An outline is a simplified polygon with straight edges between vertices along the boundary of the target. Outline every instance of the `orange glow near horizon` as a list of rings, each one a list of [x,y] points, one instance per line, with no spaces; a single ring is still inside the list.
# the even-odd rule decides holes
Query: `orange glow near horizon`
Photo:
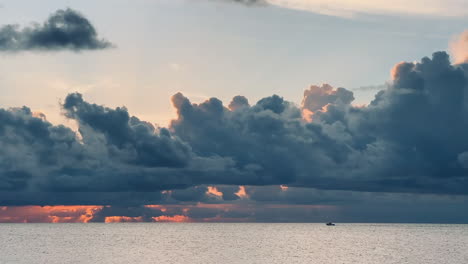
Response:
[[[109,217],[105,217],[105,223],[118,223],[135,222],[144,222],[144,221],[143,217],[136,217],[118,216],[107,216]]]
[[[162,205],[146,205],[143,207],[151,209],[158,210],[162,215],[155,217],[150,217],[138,216],[134,217],[124,216],[104,216],[99,214],[105,206],[18,206],[10,207],[6,206],[0,207],[0,223],[86,223],[98,221],[108,223],[141,222],[176,222],[180,223],[187,222],[246,222],[255,220],[254,214],[257,210],[286,209],[323,210],[333,210],[337,207],[328,205],[301,205],[279,204],[263,204],[259,206],[255,204],[240,203],[216,204],[208,204],[204,203],[190,204]],[[200,209],[215,210],[215,215],[207,218],[192,218],[188,216],[192,212]],[[222,216],[229,212],[239,212],[242,216],[236,218]],[[244,196],[240,188],[238,195],[241,197]]]
[[[20,207],[2,207],[0,214],[0,222],[13,222],[26,223],[30,222],[49,223],[87,223],[92,219],[96,212],[100,211],[104,206],[43,206],[45,207],[37,206],[22,206]]]
[[[188,222],[192,222],[192,220],[188,217],[184,215],[176,215],[172,216],[165,216],[153,217],[152,219],[156,222],[173,222],[177,223]]]

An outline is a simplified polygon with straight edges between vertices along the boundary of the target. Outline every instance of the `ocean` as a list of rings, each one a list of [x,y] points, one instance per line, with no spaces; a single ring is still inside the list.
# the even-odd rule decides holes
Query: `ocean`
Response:
[[[312,263],[325,264],[348,263],[371,264],[386,263],[463,264],[468,263],[468,225],[400,224],[338,224],[330,227],[323,224],[281,223],[132,223],[97,224],[0,224],[0,263],[48,263],[216,263]]]

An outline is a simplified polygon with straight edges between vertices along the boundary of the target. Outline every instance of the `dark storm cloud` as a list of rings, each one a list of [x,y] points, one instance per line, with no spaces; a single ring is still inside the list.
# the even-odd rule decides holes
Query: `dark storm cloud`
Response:
[[[118,193],[123,193],[121,204],[181,203],[192,202],[221,203],[240,200],[238,185],[260,186],[285,184],[294,189],[294,193],[272,187],[266,192],[251,186],[247,188],[253,201],[262,202],[273,200],[300,204],[314,199],[318,202],[333,201],[333,197],[305,191],[298,187],[325,190],[450,194],[468,194],[468,109],[466,65],[451,65],[447,53],[439,52],[416,63],[400,63],[393,70],[393,83],[378,93],[368,107],[356,107],[352,105],[353,93],[343,88],[335,89],[328,85],[313,86],[305,92],[301,108],[277,95],[264,98],[251,106],[243,96],[236,96],[227,108],[217,97],[195,105],[180,92],[172,97],[172,102],[177,111],[177,117],[168,128],[160,128],[131,116],[125,107],[110,108],[85,101],[81,94],[69,94],[63,103],[64,116],[77,121],[79,134],[64,126],[54,126],[26,107],[0,111],[0,204],[61,204],[71,204],[76,200],[86,204],[119,204]],[[221,194],[208,194],[208,186],[215,186]]]
[[[468,117],[466,96],[467,78],[463,68],[451,65],[447,54],[439,51],[430,58],[424,58],[418,63],[401,63],[393,69],[394,82],[387,89],[378,93],[374,101],[367,107],[355,107],[351,105],[353,93],[343,88],[334,89],[327,85],[313,87],[305,92],[302,110],[278,96],[264,98],[255,105],[231,112],[218,100],[213,98],[201,104],[191,104],[188,99],[179,94],[172,99],[178,111],[178,119],[171,124],[175,134],[190,145],[195,152],[205,156],[215,154],[233,159],[240,170],[250,170],[255,172],[256,184],[287,184],[328,189],[371,191],[449,193],[467,194],[468,180],[465,160],[468,144],[465,135],[468,130]],[[303,122],[301,111],[308,111],[313,123]]]
[[[173,190],[171,193],[170,197],[178,201],[185,202],[185,201],[196,202],[204,200],[206,197],[207,187],[205,186],[196,186],[190,188],[179,190]]]
[[[28,191],[14,192],[2,191],[0,194],[0,204],[4,206],[18,206],[37,205],[41,206],[52,205],[100,205],[131,206],[135,207],[144,204],[157,204],[166,202],[164,197],[161,193],[156,191],[152,192],[112,192],[108,191],[104,192],[48,192],[44,191],[40,192],[36,191]]]
[[[153,217],[158,217],[164,214],[159,209],[143,207],[144,206],[136,207],[129,207],[109,206],[105,206],[100,210],[95,213],[90,221],[91,222],[104,222],[106,217],[128,217],[135,218],[140,217],[142,222],[151,222]]]
[[[169,167],[186,167],[191,155],[189,146],[178,140],[173,139],[167,129],[161,129],[157,131],[155,127],[151,124],[130,116],[126,108],[117,107],[116,109],[110,109],[94,104],[90,104],[84,101],[81,95],[76,93],[68,95],[63,105],[67,117],[77,120],[81,127],[80,133],[84,141],[94,140],[95,132],[102,134],[109,145],[125,152],[111,153],[120,157],[127,162],[137,165],[152,167],[164,166]],[[108,151],[115,151],[113,148]]]
[[[71,9],[59,10],[54,13],[42,24],[37,24],[27,27],[21,28],[17,25],[5,25],[0,28],[0,51],[10,51],[15,52],[29,50],[42,50],[46,51],[57,50],[71,50],[75,51],[86,50],[94,50],[112,47],[112,44],[106,40],[99,38],[96,30],[89,20],[79,13]]]
[[[232,201],[240,199],[240,198],[237,194],[238,190],[239,192],[239,187],[237,186],[217,186],[216,189],[222,193],[222,199],[225,201]]]
[[[130,116],[125,108],[112,109],[85,102],[79,94],[70,94],[65,100],[63,107],[65,115],[76,120],[79,125],[79,134],[64,126],[55,126],[46,121],[43,115],[34,113],[28,108],[0,109],[0,196],[0,203],[4,205],[51,204],[149,204],[161,202],[159,190],[184,188],[201,183],[213,181],[222,181],[223,176],[237,174],[230,171],[232,160],[219,157],[206,158],[195,155],[189,146],[170,134],[167,129],[159,128]],[[207,188],[200,187],[202,199]],[[175,190],[174,197],[183,200]],[[232,177],[234,182],[239,177]],[[189,201],[195,197],[188,197]]]
[[[319,204],[323,205],[330,204],[345,204],[355,202],[352,191],[332,191],[309,188],[293,187],[288,187],[284,189],[276,185],[272,186],[247,186],[246,189],[249,199],[258,202],[282,204],[297,204],[310,205]],[[362,197],[361,193],[360,197]]]

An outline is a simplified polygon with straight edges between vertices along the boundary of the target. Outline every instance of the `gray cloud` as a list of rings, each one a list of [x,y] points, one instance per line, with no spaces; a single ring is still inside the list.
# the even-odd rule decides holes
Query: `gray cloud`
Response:
[[[54,13],[42,24],[37,24],[27,27],[21,28],[17,25],[5,25],[0,28],[0,51],[7,51],[16,52],[28,50],[41,50],[45,51],[58,50],[71,50],[75,51],[105,49],[113,46],[109,41],[99,38],[96,30],[89,20],[76,11],[69,9],[59,10]]]
[[[328,86],[314,87],[306,91],[302,110],[277,96],[262,99],[256,105],[235,111],[229,111],[216,99],[211,99],[201,104],[193,104],[179,94],[173,99],[179,118],[172,123],[173,132],[190,145],[195,152],[204,155],[217,154],[224,157],[231,157],[240,169],[254,171],[259,185],[270,184],[288,184],[326,189],[344,189],[364,191],[419,192],[467,194],[467,170],[459,162],[459,155],[467,150],[468,144],[463,135],[468,131],[466,101],[467,78],[462,67],[452,66],[446,53],[438,52],[431,58],[423,58],[420,63],[403,63],[395,66],[393,84],[376,95],[376,99],[367,107],[355,107],[350,104],[353,99],[352,92],[342,88],[334,89]],[[303,122],[300,110],[312,111],[313,123]]]
[[[157,217],[163,215],[163,211],[162,213],[161,210],[153,208],[147,208],[142,206],[134,207],[107,206],[105,206],[95,214],[93,216],[90,222],[104,222],[106,217],[121,217],[140,218],[142,219],[138,221],[147,222],[151,222],[153,217]]]
[[[353,93],[343,88],[334,89],[330,86],[314,86],[305,92],[303,104],[299,107],[277,95],[264,98],[251,106],[243,96],[236,96],[227,108],[219,99],[213,98],[196,105],[180,93],[171,98],[178,115],[168,128],[157,127],[130,115],[125,107],[110,108],[85,101],[82,95],[76,93],[68,95],[63,103],[64,116],[76,121],[79,127],[78,134],[66,127],[53,125],[28,108],[0,109],[0,205],[50,204],[93,204],[132,205],[158,203],[176,204],[190,202],[217,203],[243,201],[237,193],[239,185],[246,185],[252,200],[260,202],[270,199],[293,203],[301,203],[303,188],[360,192],[453,194],[466,195],[468,191],[468,173],[467,164],[468,140],[464,137],[468,131],[467,72],[466,65],[451,65],[447,53],[439,52],[416,63],[400,63],[393,70],[393,83],[378,93],[368,107],[356,107],[352,105]],[[207,195],[207,185],[216,186],[222,193],[221,198]],[[295,195],[286,195],[277,188],[281,183],[296,189]],[[277,185],[264,194],[254,188],[265,185]],[[321,194],[309,197],[319,201],[335,199]],[[304,119],[304,112],[308,112],[311,122]],[[282,194],[276,198],[267,198],[275,193]]]

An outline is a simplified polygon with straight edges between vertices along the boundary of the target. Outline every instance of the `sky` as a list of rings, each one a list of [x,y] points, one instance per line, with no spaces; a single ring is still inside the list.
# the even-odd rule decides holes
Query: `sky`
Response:
[[[463,0],[398,1],[336,0],[118,0],[48,1],[1,0],[0,8],[0,222],[385,222],[468,223],[468,121],[468,27],[468,3]]]

